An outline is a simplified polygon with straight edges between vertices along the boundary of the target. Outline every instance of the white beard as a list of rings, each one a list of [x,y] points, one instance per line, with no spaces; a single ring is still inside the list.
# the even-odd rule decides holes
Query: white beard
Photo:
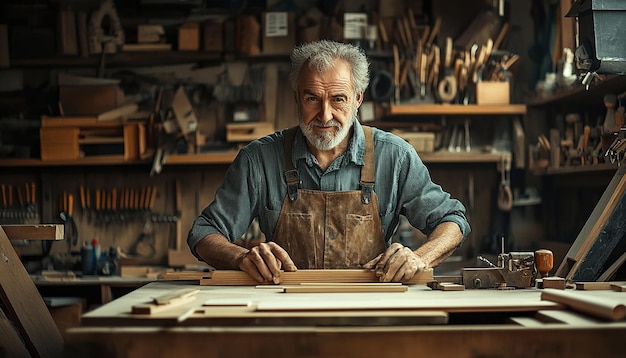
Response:
[[[353,108],[350,114],[351,120],[348,125],[342,126],[337,120],[331,120],[323,124],[320,120],[314,120],[308,123],[308,125],[303,124],[301,112],[298,107],[298,114],[300,126],[301,129],[308,141],[316,148],[323,151],[330,150],[340,144],[346,137],[349,133],[351,127],[357,119],[357,112],[356,108]],[[337,132],[333,134],[329,132],[315,133],[314,126],[337,127]]]

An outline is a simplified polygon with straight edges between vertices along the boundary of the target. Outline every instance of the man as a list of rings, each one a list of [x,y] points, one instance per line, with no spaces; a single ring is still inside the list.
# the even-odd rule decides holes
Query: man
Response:
[[[359,125],[357,113],[369,81],[368,60],[360,49],[351,45],[323,40],[298,46],[291,54],[292,67],[290,79],[298,109],[299,126],[278,132],[252,142],[242,149],[227,172],[225,180],[218,190],[214,200],[194,222],[187,240],[192,252],[199,258],[218,269],[241,269],[260,282],[273,282],[280,276],[280,270],[291,271],[314,268],[374,268],[381,282],[406,282],[422,269],[438,265],[458,247],[470,231],[463,205],[431,181],[429,173],[412,146],[402,139],[388,132]],[[412,225],[428,235],[428,241],[415,251],[391,240],[401,214],[406,216]],[[255,217],[261,227],[267,241],[250,249],[233,244],[234,240],[241,236]]]

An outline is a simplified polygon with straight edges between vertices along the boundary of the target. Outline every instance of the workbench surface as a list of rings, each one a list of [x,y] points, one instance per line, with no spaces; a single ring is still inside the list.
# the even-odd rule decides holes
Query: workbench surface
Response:
[[[95,342],[106,345],[112,355],[125,357],[172,356],[195,356],[201,351],[203,357],[244,356],[304,356],[413,357],[419,354],[466,357],[500,354],[512,357],[519,356],[621,356],[621,339],[626,336],[626,321],[609,322],[569,310],[565,305],[541,299],[541,289],[434,291],[424,285],[411,285],[406,292],[372,293],[285,293],[279,288],[240,286],[205,286],[179,281],[161,281],[148,284],[126,295],[83,315],[82,327],[68,330],[69,342]],[[151,302],[155,297],[184,288],[193,288],[199,290],[188,303],[154,314],[132,314],[131,307]]]

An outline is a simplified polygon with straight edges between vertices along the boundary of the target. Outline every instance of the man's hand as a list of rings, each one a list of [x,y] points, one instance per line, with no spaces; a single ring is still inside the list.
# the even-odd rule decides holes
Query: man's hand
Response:
[[[394,243],[385,251],[364,265],[363,268],[370,269],[375,269],[376,274],[380,282],[408,282],[418,272],[426,268],[426,266],[422,259],[417,256],[411,249],[398,243]]]
[[[259,282],[269,282],[278,283],[282,267],[286,271],[292,272],[297,270],[296,266],[285,250],[274,242],[268,243],[262,243],[254,247],[240,257],[239,268],[246,273]]]

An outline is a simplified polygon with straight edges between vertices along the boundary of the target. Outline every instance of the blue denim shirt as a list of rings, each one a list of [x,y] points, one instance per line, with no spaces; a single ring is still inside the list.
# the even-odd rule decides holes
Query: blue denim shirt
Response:
[[[254,141],[242,148],[228,170],[224,181],[217,191],[213,202],[205,208],[193,224],[186,241],[195,255],[195,245],[208,234],[218,233],[233,241],[243,235],[254,218],[258,218],[259,226],[270,242],[288,189],[283,177],[284,167],[284,139],[286,129]],[[400,214],[405,215],[413,226],[428,236],[441,222],[453,222],[458,224],[465,239],[471,230],[465,216],[465,207],[431,180],[429,172],[412,146],[400,137],[373,127],[375,153],[375,190],[379,201],[379,211],[387,245],[391,245],[391,239],[398,223]],[[345,153],[339,157],[324,171],[317,165],[316,158],[308,151],[305,138],[299,130],[293,146],[292,159],[302,181],[300,188],[323,191],[347,191],[360,189],[360,169],[364,162],[364,132],[358,121],[354,126],[353,136]]]

